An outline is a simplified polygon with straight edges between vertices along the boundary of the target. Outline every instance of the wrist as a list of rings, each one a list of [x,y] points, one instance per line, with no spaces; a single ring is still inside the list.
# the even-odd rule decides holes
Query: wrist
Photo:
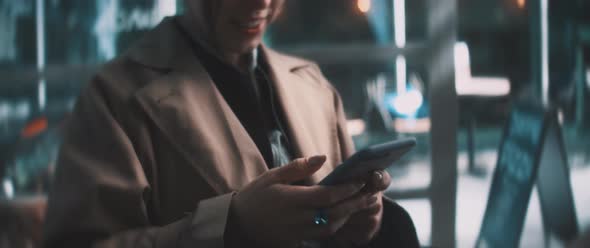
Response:
[[[227,222],[225,231],[224,236],[224,240],[228,248],[229,247],[243,247],[244,245],[249,246],[249,244],[254,244],[254,242],[248,238],[248,236],[241,224],[236,210],[235,197],[237,193],[234,191],[230,204]]]

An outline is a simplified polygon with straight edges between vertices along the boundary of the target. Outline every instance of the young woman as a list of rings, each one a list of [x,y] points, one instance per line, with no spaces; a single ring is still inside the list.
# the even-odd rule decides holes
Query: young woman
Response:
[[[361,245],[417,246],[416,235],[411,221],[405,212],[393,203],[384,204],[382,193],[390,183],[390,177],[385,171],[377,171],[344,185],[326,187],[315,185],[354,150],[345,127],[345,118],[339,96],[314,63],[278,53],[260,44],[267,27],[279,13],[284,2],[280,0],[185,0],[186,14],[167,18],[124,54],[103,66],[79,98],[60,155],[54,186],[50,195],[44,244],[49,247],[353,247]]]

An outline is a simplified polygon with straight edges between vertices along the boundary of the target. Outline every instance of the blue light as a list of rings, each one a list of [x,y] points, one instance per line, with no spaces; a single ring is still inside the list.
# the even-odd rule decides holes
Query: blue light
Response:
[[[393,93],[387,94],[385,97],[385,103],[388,109],[392,114],[397,115],[402,117],[411,118],[416,117],[418,112],[423,105],[424,101],[423,95],[420,91],[410,88],[407,91],[401,94]]]

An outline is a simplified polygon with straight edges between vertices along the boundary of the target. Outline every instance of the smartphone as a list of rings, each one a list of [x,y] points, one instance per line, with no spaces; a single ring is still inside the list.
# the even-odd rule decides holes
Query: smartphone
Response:
[[[335,185],[348,182],[362,175],[365,175],[372,171],[379,170],[384,170],[398,160],[415,146],[416,142],[415,138],[405,138],[368,147],[357,152],[338,166],[327,176],[319,182],[319,185]]]

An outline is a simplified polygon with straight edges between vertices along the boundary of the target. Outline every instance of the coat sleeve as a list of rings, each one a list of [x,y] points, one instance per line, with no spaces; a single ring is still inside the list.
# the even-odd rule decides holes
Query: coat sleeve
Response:
[[[115,117],[105,94],[93,83],[80,97],[68,125],[58,160],[57,169],[49,197],[44,236],[44,247],[97,247],[104,248],[129,247],[224,247],[224,236],[232,195],[228,194],[200,201],[194,212],[186,214],[183,218],[164,226],[156,226],[150,223],[148,204],[151,189],[148,180],[128,135]]]
[[[368,247],[373,248],[397,247],[410,248],[416,248],[420,247],[419,241],[417,235],[413,221],[407,211],[400,206],[393,200],[384,196],[383,199],[383,219],[381,228],[378,234]]]

